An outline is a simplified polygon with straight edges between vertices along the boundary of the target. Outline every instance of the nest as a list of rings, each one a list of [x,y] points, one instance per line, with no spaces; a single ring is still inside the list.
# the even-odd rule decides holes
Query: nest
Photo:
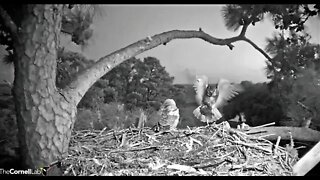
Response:
[[[140,176],[145,175],[150,176],[197,175],[210,176],[214,175],[223,176],[251,176],[255,175],[260,176],[288,176],[292,175],[292,167],[298,160],[298,156],[287,148],[276,145],[269,141],[263,138],[259,138],[248,135],[241,131],[231,128],[226,121],[222,123],[184,129],[183,130],[154,132],[151,128],[146,127],[141,129],[133,128],[118,130],[90,130],[74,131],[70,142],[69,153],[62,161],[62,168],[65,176],[120,176],[127,175]]]

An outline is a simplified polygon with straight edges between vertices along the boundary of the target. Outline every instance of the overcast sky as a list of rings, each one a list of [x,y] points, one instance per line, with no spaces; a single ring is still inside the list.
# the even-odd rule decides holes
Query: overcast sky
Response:
[[[226,38],[238,35],[239,31],[234,32],[227,30],[224,24],[221,12],[222,5],[102,5],[104,10],[104,15],[96,18],[94,24],[94,33],[89,46],[82,52],[90,59],[97,59],[123,47],[149,36],[176,29],[181,30],[197,30],[201,27],[203,31],[217,38]],[[223,77],[235,82],[239,82],[243,80],[249,80],[255,82],[260,82],[267,81],[264,73],[265,61],[265,57],[246,42],[238,42],[234,43],[235,48],[231,51],[227,46],[221,46],[213,45],[199,39],[187,39],[182,40],[173,40],[165,46],[162,45],[141,54],[136,57],[141,58],[148,56],[156,57],[171,75],[175,77],[175,83],[192,83],[196,74],[203,74],[208,76],[211,83],[215,83],[217,79]],[[264,48],[266,44],[266,38],[271,37],[275,30],[270,20],[266,19],[264,21],[248,28],[247,37],[257,44],[259,47]],[[320,21],[310,17],[307,30],[313,37],[312,42],[320,43]],[[73,50],[80,51],[70,42],[63,42]]]
[[[226,38],[238,35],[239,31],[234,32],[227,30],[224,24],[221,12],[222,5],[104,5],[104,16],[97,17],[94,24],[95,31],[89,46],[83,53],[90,59],[97,59],[114,51],[124,47],[143,38],[167,31],[176,29],[181,30],[197,30],[201,27],[203,31],[215,37],[222,38]],[[265,57],[246,42],[238,42],[234,43],[235,47],[232,51],[226,46],[216,46],[199,39],[173,40],[165,46],[162,45],[141,54],[136,57],[141,58],[148,56],[156,57],[171,75],[175,77],[175,83],[192,83],[196,74],[203,74],[207,75],[212,83],[216,82],[218,78],[223,77],[235,82],[239,82],[243,80],[249,80],[255,82],[262,82],[267,81],[264,71],[265,63]],[[248,28],[247,37],[257,44],[259,47],[264,48],[266,44],[266,38],[271,37],[276,30],[269,19],[265,19],[264,21]],[[313,36],[313,42],[320,43],[320,20],[310,19],[307,24],[309,33]]]

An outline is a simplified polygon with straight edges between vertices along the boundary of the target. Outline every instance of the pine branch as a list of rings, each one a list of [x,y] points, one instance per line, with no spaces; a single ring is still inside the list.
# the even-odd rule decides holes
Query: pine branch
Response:
[[[243,26],[239,36],[241,37],[245,37],[245,34],[247,29],[249,25],[250,24],[247,24],[243,25]]]
[[[263,55],[267,58],[270,63],[272,64],[272,60],[271,62],[272,59],[267,53],[260,48],[253,42],[249,39],[245,37],[244,37],[240,40],[243,40],[249,43],[250,44]]]
[[[310,108],[301,102],[299,101],[297,101],[298,106],[299,105],[304,109],[312,114],[313,113],[311,109],[312,108]]]
[[[223,39],[214,37],[206,33],[202,29],[201,31],[189,30],[175,30],[169,31],[155,35],[151,37],[149,36],[128,46],[114,52],[99,59],[95,64],[85,71],[80,72],[70,83],[64,90],[65,95],[71,98],[75,98],[73,100],[77,105],[81,99],[89,88],[100,78],[116,66],[126,60],[136,56],[139,54],[163,44],[164,45],[175,39],[187,39],[196,38],[201,39],[213,45],[228,46],[231,51],[235,47],[231,44],[237,41],[243,40],[249,42],[255,48],[264,55],[270,60],[271,58],[261,49],[251,41],[244,36],[247,28],[247,26],[244,26],[242,31],[241,31],[240,35],[231,38]]]

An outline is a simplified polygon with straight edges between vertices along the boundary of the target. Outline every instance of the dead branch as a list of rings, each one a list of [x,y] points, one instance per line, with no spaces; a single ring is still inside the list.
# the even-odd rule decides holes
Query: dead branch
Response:
[[[309,128],[301,127],[288,127],[283,126],[279,127],[266,127],[254,129],[247,131],[246,134],[251,135],[257,137],[267,135],[269,135],[264,137],[264,139],[274,141],[278,140],[277,139],[280,135],[282,140],[290,140],[290,136],[289,132],[293,133],[292,134],[292,138],[295,140],[301,141],[318,142],[320,139],[320,132]]]

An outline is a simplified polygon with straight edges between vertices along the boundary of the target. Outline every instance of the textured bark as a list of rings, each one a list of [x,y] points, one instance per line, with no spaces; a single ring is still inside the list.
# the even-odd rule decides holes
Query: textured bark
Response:
[[[61,6],[45,5],[28,5],[27,11],[21,25],[21,30],[18,34],[20,42],[16,42],[14,46],[17,53],[15,59],[14,65],[15,65],[14,93],[17,119],[19,131],[19,140],[24,166],[30,168],[37,168],[46,166],[60,158],[67,153],[71,132],[75,119],[76,109],[76,105],[69,103],[68,100],[61,95],[55,85],[56,71],[56,64],[57,50],[60,36],[61,20]]]

